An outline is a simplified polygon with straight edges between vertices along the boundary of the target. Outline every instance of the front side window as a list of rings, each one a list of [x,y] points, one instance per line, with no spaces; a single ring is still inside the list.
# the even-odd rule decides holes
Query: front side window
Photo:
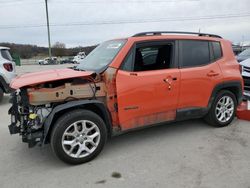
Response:
[[[126,40],[110,40],[112,41],[108,41],[101,44],[97,47],[81,61],[81,62],[76,68],[80,70],[87,70],[96,71],[101,70],[108,66],[116,56],[126,42]]]
[[[122,70],[138,72],[141,71],[146,71],[155,70],[166,69],[170,68],[172,62],[173,52],[173,45],[174,44],[171,43],[167,44],[159,44],[161,45],[153,44],[149,45],[145,44],[138,47],[138,46],[130,52],[126,59],[125,60],[121,68]]]
[[[210,63],[209,43],[208,41],[189,40],[181,40],[180,43],[180,61],[181,67],[191,67],[202,66]]]
[[[11,61],[12,61],[12,58],[9,52],[9,50],[5,49],[1,49],[1,56],[5,59]]]

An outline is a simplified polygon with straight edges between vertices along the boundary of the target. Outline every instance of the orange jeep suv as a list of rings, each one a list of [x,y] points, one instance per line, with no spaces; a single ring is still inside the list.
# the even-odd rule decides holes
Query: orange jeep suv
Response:
[[[18,77],[11,83],[11,87],[16,90],[11,97],[12,106],[9,111],[11,118],[9,129],[11,134],[19,133],[22,137],[22,141],[28,143],[29,147],[50,143],[53,151],[64,162],[75,164],[83,163],[92,160],[100,153],[109,137],[132,130],[160,123],[177,121],[196,118],[204,118],[207,123],[217,127],[222,127],[230,124],[234,118],[237,106],[242,100],[243,81],[241,75],[239,66],[232,50],[231,43],[217,35],[201,33],[183,32],[144,32],[127,38],[112,40],[102,43],[87,56],[82,63],[73,68],[53,70],[27,74]]]

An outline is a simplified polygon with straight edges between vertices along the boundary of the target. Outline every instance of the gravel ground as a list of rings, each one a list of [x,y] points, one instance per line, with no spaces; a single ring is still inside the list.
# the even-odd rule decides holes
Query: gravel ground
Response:
[[[49,145],[42,148],[38,148],[28,149],[27,145],[21,142],[21,138],[17,135],[10,136],[7,126],[10,121],[7,112],[10,106],[8,102],[10,96],[6,95],[2,104],[0,104],[0,147],[1,151],[0,158],[0,187],[23,187],[27,188],[32,187],[105,187],[109,188],[116,187],[141,187],[145,188],[168,187],[199,187],[250,188],[250,122],[235,119],[229,127],[221,128],[214,128],[207,125],[201,120],[187,121],[157,126],[115,137],[109,140],[102,153],[95,160],[83,165],[71,166],[63,163],[54,156]],[[53,68],[72,66],[73,65],[43,66],[28,66],[16,67],[19,74]]]

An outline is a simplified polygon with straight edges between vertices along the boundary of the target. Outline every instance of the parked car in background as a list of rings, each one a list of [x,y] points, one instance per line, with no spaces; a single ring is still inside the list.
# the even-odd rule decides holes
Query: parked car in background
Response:
[[[2,101],[4,94],[5,93],[9,93],[11,90],[9,86],[9,85],[12,80],[12,79],[16,77],[15,67],[15,63],[14,63],[12,58],[9,52],[10,49],[6,47],[1,47],[0,45],[0,102]]]
[[[207,123],[216,127],[223,127],[229,125],[234,119],[237,107],[242,101],[242,91],[243,81],[240,71],[240,66],[236,59],[232,50],[231,42],[213,34],[182,32],[145,32],[126,38],[107,41],[99,45],[85,58],[84,62],[73,68],[51,70],[23,75],[14,80],[10,86],[17,91],[12,96],[12,106],[9,111],[11,115],[10,134],[18,134],[22,136],[22,141],[28,143],[30,147],[50,143],[53,151],[63,161],[73,164],[79,164],[92,160],[100,153],[109,137],[154,124],[200,118],[204,118]]]
[[[39,60],[38,63],[40,65],[50,65],[57,64],[57,57],[53,57],[49,58],[50,57],[46,58],[43,60]]]
[[[237,55],[237,58],[238,62],[244,61],[245,60],[249,58],[250,58],[250,48],[247,49]]]
[[[73,60],[75,64],[79,64],[86,56],[85,52],[79,52],[74,58]]]
[[[73,57],[69,57],[67,58],[61,59],[59,62],[59,64],[74,64],[73,58],[74,59]]]
[[[242,68],[242,76],[244,80],[244,95],[245,95],[250,97],[250,58],[249,58],[245,60],[241,62],[240,61],[240,65],[242,66],[241,70]]]

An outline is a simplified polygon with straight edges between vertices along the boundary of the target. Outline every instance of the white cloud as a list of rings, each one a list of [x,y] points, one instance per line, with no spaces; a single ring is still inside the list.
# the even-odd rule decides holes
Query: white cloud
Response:
[[[165,2],[162,0],[144,0],[129,0],[125,1],[119,0],[92,0],[94,1],[86,0],[49,0],[49,12],[51,24],[79,23],[86,22],[90,23],[108,21],[112,21],[117,22],[121,21],[148,20],[155,20],[165,18],[183,18],[187,17],[198,18],[206,16],[235,14],[250,13],[250,5],[249,0],[238,0],[237,2],[232,0],[225,0],[221,1],[215,0],[166,0]],[[163,22],[105,25],[88,25],[60,27],[51,27],[51,35],[52,43],[59,41],[66,43],[67,46],[90,45],[113,38],[129,36],[137,32],[153,30],[177,30],[196,31],[200,28],[202,32],[210,32],[221,35],[229,40],[237,42],[241,40],[243,35],[246,40],[250,40],[250,26],[249,17],[242,17],[240,18],[218,19],[211,20],[167,21]],[[19,26],[26,25],[42,25],[46,24],[44,0],[33,1],[29,0],[16,1],[14,0],[9,2],[0,0],[0,13],[1,21],[0,26],[15,25]],[[0,41],[4,42],[27,43],[35,44],[47,46],[47,32],[46,27],[39,27],[36,28],[0,29]]]

